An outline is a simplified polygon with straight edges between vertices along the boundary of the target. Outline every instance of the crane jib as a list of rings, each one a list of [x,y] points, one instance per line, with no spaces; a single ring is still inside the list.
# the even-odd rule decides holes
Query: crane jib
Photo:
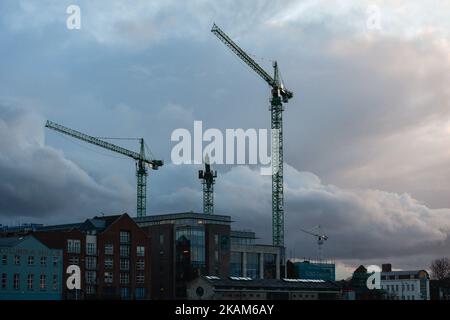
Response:
[[[59,132],[73,137],[78,139],[98,146],[106,149],[112,151],[119,153],[132,158],[137,161],[142,161],[152,166],[152,169],[156,169],[158,166],[162,166],[163,164],[161,160],[157,160],[142,158],[141,154],[102,140],[63,126],[59,124],[49,121],[48,120],[45,126],[49,128]]]

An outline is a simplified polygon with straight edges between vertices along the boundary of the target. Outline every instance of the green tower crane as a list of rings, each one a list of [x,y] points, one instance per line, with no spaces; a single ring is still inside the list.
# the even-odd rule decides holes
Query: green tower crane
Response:
[[[201,181],[202,179],[203,191],[203,214],[214,214],[214,189],[215,179],[217,176],[217,171],[211,170],[211,167],[208,154],[206,154],[205,161],[205,170],[198,170],[198,176]]]
[[[95,145],[120,154],[130,157],[136,161],[137,191],[137,216],[140,217],[146,216],[146,194],[147,174],[148,176],[146,165],[147,165],[154,170],[156,170],[163,165],[163,161],[148,158],[145,153],[145,143],[143,138],[139,138],[140,146],[140,151],[139,153],[131,151],[116,145],[102,140],[63,126],[47,120],[45,127],[52,129],[58,132]]]
[[[262,78],[266,81],[271,88],[271,98],[270,102],[272,138],[271,137],[272,155],[272,227],[273,245],[284,246],[284,206],[283,183],[283,136],[282,115],[283,107],[282,102],[287,103],[293,97],[293,93],[285,89],[280,79],[277,61],[273,62],[274,76],[272,77],[261,67],[244,51],[234,42],[214,23],[211,31],[242,60]]]

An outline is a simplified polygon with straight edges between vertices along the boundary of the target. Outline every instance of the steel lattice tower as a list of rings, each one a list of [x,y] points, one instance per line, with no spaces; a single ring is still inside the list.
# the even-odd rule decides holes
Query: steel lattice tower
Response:
[[[200,179],[202,180],[203,192],[203,214],[214,214],[214,189],[215,179],[217,176],[217,171],[210,170],[211,168],[208,155],[206,155],[205,160],[205,170],[199,170],[198,174]]]
[[[293,97],[293,93],[285,88],[280,80],[277,62],[273,63],[274,73],[274,77],[272,77],[262,68],[244,51],[221,30],[218,26],[214,24],[211,31],[243,61],[262,78],[268,83],[271,88],[271,102],[270,102],[272,138],[271,137],[272,155],[272,227],[273,245],[284,246],[284,202],[283,179],[283,134],[282,117],[283,107],[282,102],[287,103]]]

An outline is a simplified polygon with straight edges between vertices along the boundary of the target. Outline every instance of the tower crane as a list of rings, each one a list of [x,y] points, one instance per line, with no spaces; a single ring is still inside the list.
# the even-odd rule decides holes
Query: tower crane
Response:
[[[204,214],[214,214],[214,189],[215,179],[217,176],[217,171],[211,170],[211,167],[208,154],[206,154],[205,159],[205,170],[199,170],[198,177],[202,180],[203,190],[203,210]]]
[[[283,136],[282,115],[283,107],[282,103],[286,103],[293,97],[293,93],[285,88],[280,78],[277,61],[273,61],[274,76],[272,77],[232,40],[214,23],[211,32],[214,34],[267,83],[271,89],[271,96],[270,103],[272,136],[271,140],[272,152],[272,227],[273,245],[280,246],[284,246],[284,204],[283,181]]]
[[[145,155],[145,143],[143,138],[138,138],[140,145],[140,153],[132,151],[89,135],[80,132],[50,121],[47,121],[45,127],[86,142],[129,157],[136,161],[137,191],[137,217],[141,217],[146,216],[146,193],[147,175],[148,175],[146,166],[149,166],[151,169],[156,170],[161,166],[163,166],[163,161],[151,159]]]
[[[321,226],[319,225],[315,227],[314,226],[311,230],[299,229],[303,232],[313,236],[317,238],[319,260],[322,260],[322,247],[325,241],[328,240],[328,236],[322,233],[321,230]],[[318,231],[313,231],[316,230]]]

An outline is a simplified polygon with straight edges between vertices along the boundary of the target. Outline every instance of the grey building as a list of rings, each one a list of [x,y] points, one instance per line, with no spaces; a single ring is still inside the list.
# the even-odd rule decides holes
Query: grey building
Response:
[[[187,290],[187,298],[190,300],[333,300],[340,299],[341,295],[341,287],[334,281],[300,279],[253,279],[246,277],[235,277],[221,278],[214,276],[202,276],[189,283]]]
[[[256,237],[254,232],[250,231],[237,231],[233,230],[230,235],[231,243],[230,268],[230,276],[239,277],[248,277],[254,279],[279,279],[285,276],[286,272],[285,271],[285,247],[269,245],[255,243]]]

